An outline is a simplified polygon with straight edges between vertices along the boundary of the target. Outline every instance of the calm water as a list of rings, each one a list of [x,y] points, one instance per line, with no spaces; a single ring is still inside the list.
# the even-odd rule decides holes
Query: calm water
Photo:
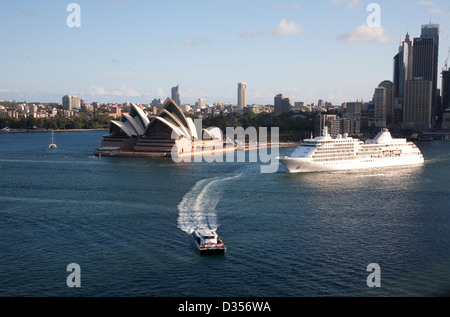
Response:
[[[93,157],[92,151],[100,145],[104,132],[55,132],[56,150],[46,149],[52,138],[49,133],[15,134],[0,134],[0,296],[232,296],[294,297],[313,296],[437,296],[450,295],[450,142],[438,141],[418,144],[427,159],[424,167],[347,172],[292,175],[280,168],[278,173],[261,175],[259,163],[210,163],[175,164],[169,159],[103,158]],[[198,255],[186,233],[199,222],[216,228],[228,247],[226,256],[207,257]],[[368,289],[366,268],[369,263],[378,263],[381,268],[381,288]],[[77,262],[81,268],[81,288],[68,288],[66,266]],[[281,154],[289,154],[293,149],[281,149]]]

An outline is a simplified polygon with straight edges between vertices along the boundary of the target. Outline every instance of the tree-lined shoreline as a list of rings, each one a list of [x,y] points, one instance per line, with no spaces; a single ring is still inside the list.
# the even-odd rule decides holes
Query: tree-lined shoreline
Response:
[[[279,128],[281,138],[288,141],[297,141],[304,137],[309,133],[314,130],[314,117],[292,113],[280,114],[282,113],[265,113],[257,114],[250,112],[246,113],[239,113],[202,116],[202,121],[203,127],[217,127],[225,132],[227,127],[235,127],[240,126],[244,128],[253,127],[257,129],[260,127],[272,128],[273,127]],[[115,119],[106,115],[99,115],[95,116],[91,116],[64,118],[36,118],[32,117],[22,118],[0,117],[0,129],[6,129],[2,132],[34,132],[57,131],[77,131],[100,130],[108,130],[110,121]]]
[[[77,130],[100,129],[108,129],[109,125],[109,122],[112,118],[108,116],[96,116],[92,118],[90,117],[54,118],[42,118],[26,117],[20,118],[0,117],[0,129],[8,128],[12,130]]]

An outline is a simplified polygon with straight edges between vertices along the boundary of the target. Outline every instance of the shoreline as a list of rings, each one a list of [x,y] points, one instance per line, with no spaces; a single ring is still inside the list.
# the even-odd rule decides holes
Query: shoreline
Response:
[[[232,147],[226,147],[221,150],[217,151],[213,150],[214,151],[198,151],[183,155],[178,156],[182,158],[200,156],[206,156],[217,155],[218,153],[225,154],[229,152],[246,151],[265,149],[270,149],[274,146],[281,148],[298,147],[300,144],[300,142],[280,142],[273,145],[269,143],[262,145],[253,145],[249,146],[247,143],[244,148]],[[129,151],[111,150],[107,150],[95,149],[93,155],[100,157],[152,157],[154,158],[171,157],[171,153],[167,152],[137,152]]]
[[[32,129],[26,129],[4,130],[0,130],[0,134],[15,133],[39,133],[58,132],[82,132],[87,131],[85,132],[94,131],[108,131],[108,129],[104,128],[100,128],[102,129],[56,129],[52,130]]]

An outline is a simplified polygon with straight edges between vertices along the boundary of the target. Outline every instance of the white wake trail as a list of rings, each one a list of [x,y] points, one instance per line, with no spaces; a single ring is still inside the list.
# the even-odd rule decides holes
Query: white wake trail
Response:
[[[187,233],[190,233],[197,228],[208,228],[216,231],[218,227],[216,208],[220,201],[223,193],[224,188],[223,183],[240,177],[243,174],[240,174],[235,176],[223,178],[216,177],[216,178],[202,180],[196,183],[192,189],[186,194],[178,205],[178,209],[179,213],[177,222],[180,229]]]

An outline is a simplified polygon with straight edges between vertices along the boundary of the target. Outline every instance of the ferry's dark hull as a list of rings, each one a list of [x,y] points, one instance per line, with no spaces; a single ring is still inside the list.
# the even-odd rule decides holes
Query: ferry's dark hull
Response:
[[[201,255],[224,255],[226,251],[226,247],[224,245],[223,247],[205,248],[198,247],[198,250]]]

